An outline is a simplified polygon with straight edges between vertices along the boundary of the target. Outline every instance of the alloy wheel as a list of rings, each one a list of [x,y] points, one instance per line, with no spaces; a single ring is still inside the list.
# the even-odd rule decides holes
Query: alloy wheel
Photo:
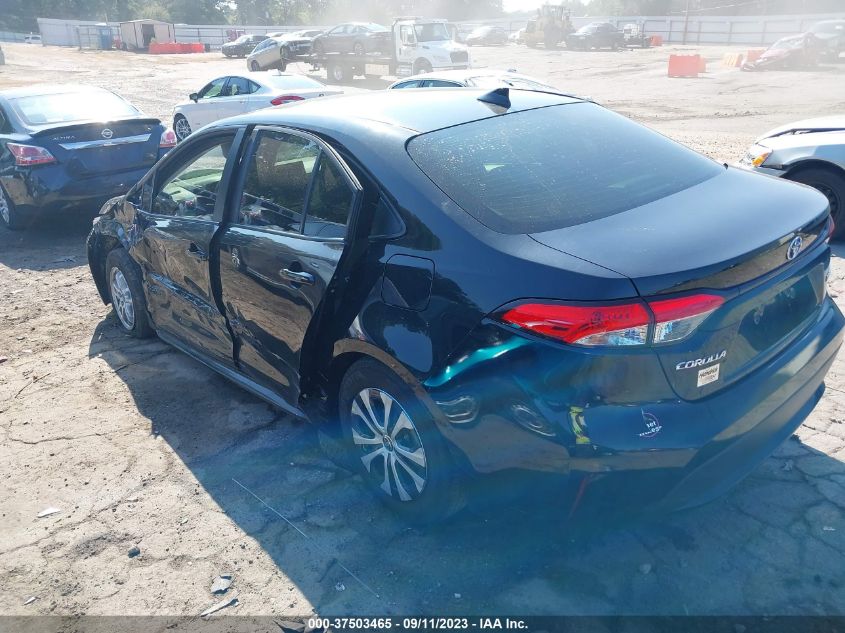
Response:
[[[11,214],[9,201],[6,197],[5,193],[0,187],[0,216],[8,226],[11,222]]]
[[[189,123],[186,118],[180,117],[176,119],[174,126],[174,130],[177,136],[180,141],[185,139],[190,135],[192,131]]]
[[[428,475],[426,454],[418,431],[411,417],[391,395],[380,389],[370,388],[360,391],[353,401],[351,408],[351,421],[352,441],[361,450],[360,458],[369,476],[385,493],[402,501],[412,501],[421,495],[426,485]]]
[[[120,269],[115,267],[111,269],[110,280],[110,287],[112,302],[116,313],[122,325],[128,330],[133,330],[135,323],[135,317],[134,306],[131,291],[123,273]]]

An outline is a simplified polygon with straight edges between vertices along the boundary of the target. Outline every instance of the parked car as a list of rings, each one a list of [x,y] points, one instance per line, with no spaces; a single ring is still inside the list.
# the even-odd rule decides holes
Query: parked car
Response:
[[[29,34],[24,37],[24,42],[28,44],[42,44],[42,39],[40,34],[34,34]]]
[[[378,91],[261,110],[213,124],[181,144],[123,197],[105,205],[87,240],[90,268],[101,298],[113,304],[120,329],[137,338],[155,334],[286,412],[311,418],[336,447],[335,458],[360,472],[370,489],[404,516],[426,523],[459,509],[471,479],[516,472],[559,484],[544,503],[588,507],[590,502],[651,514],[706,502],[732,486],[792,434],[822,396],[825,376],[841,346],[844,318],[824,287],[830,258],[828,202],[816,190],[719,164],[594,103],[559,95],[517,89]],[[578,494],[566,498],[562,488],[571,484]]]
[[[316,30],[305,30],[270,38],[259,44],[247,57],[247,67],[252,71],[266,70],[274,67],[284,71],[288,61],[297,56],[306,55],[310,53],[313,39],[323,31]]]
[[[67,211],[72,207],[95,209],[107,199],[126,192],[165,152],[176,144],[175,134],[157,119],[148,117],[126,100],[111,91],[90,86],[57,84],[53,85],[36,85],[0,91],[0,225],[13,230],[26,228],[37,215]]]
[[[491,69],[465,69],[459,70],[435,71],[412,76],[401,79],[390,85],[387,89],[423,88],[456,87],[496,88],[500,87],[517,88],[554,92],[560,92],[556,88],[537,79],[510,71]]]
[[[2,49],[2,46],[0,46],[0,65],[4,65],[5,63],[5,56]]]
[[[318,35],[312,40],[312,52],[319,57],[329,53],[352,53],[358,55],[376,52],[385,52],[390,50],[391,38],[391,31],[380,24],[355,22],[340,24]]]
[[[593,22],[582,27],[566,36],[566,42],[567,48],[573,49],[586,50],[602,48],[608,48],[615,50],[625,46],[625,37],[622,31],[618,30],[613,24],[606,22]]]
[[[486,45],[490,45],[494,46],[507,44],[508,40],[508,33],[502,27],[486,26],[475,28],[465,39],[466,46]]]
[[[842,60],[842,54],[845,53],[845,19],[837,19],[818,22],[808,29],[808,32],[815,36],[819,40],[820,46],[820,54],[823,58],[833,60]]]
[[[845,115],[831,116],[800,121],[773,129],[758,138],[739,163],[741,167],[805,184],[815,188],[825,195],[828,199],[838,238],[845,236],[845,160]]]
[[[260,109],[318,97],[341,94],[343,90],[328,87],[315,79],[299,74],[276,72],[278,73],[249,73],[238,75],[219,77],[206,84],[200,91],[190,94],[188,100],[177,105],[174,109],[173,128],[179,141],[184,140],[194,131],[214,121]]]
[[[756,60],[743,63],[741,69],[746,71],[796,69],[812,67],[817,64],[821,48],[819,40],[812,33],[804,33],[779,39],[774,43]]]
[[[251,53],[260,43],[268,39],[266,35],[252,34],[245,34],[232,41],[223,45],[221,50],[224,56],[229,57],[245,57]]]

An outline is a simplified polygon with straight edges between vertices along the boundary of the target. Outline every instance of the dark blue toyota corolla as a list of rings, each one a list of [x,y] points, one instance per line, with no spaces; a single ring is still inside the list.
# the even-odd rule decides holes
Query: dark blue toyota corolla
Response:
[[[555,94],[518,90],[395,91],[316,100],[221,121],[190,138],[156,165],[127,195],[106,203],[87,241],[91,271],[103,300],[112,303],[121,327],[136,337],[157,335],[283,410],[311,418],[339,440],[343,456],[387,503],[410,518],[431,522],[458,509],[481,474],[547,474],[573,485],[553,502],[667,511],[705,502],[737,482],[798,427],[824,393],[824,378],[842,341],[843,317],[826,293],[831,225],[826,198],[810,188],[723,166],[591,102]]]
[[[37,216],[81,206],[95,209],[109,198],[124,193],[145,174],[160,157],[176,144],[175,134],[157,119],[147,117],[123,98],[105,89],[82,85],[37,85],[0,91],[0,225],[13,230],[27,227]]]

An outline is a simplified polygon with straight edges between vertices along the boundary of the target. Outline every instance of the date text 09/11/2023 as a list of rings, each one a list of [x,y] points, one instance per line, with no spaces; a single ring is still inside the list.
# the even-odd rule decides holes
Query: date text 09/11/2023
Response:
[[[486,617],[469,618],[465,617],[405,617],[400,620],[389,617],[335,617],[331,618],[312,618],[308,620],[308,627],[346,631],[351,630],[387,631],[392,630],[404,631],[423,630],[526,630],[528,626],[524,619],[512,618]]]

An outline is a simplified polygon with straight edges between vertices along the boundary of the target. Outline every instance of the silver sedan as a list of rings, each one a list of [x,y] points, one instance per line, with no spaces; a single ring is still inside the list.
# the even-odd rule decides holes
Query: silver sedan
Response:
[[[832,116],[800,121],[773,129],[758,138],[739,163],[740,167],[787,179],[814,187],[828,197],[832,217],[836,225],[836,237],[845,237],[845,142],[845,115]]]

